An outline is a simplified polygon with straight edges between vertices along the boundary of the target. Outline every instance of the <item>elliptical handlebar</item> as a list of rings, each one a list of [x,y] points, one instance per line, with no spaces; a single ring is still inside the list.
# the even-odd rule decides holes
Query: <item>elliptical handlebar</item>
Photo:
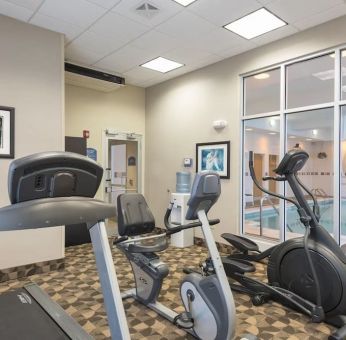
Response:
[[[297,202],[292,199],[288,198],[284,196],[270,191],[264,188],[258,181],[255,173],[254,166],[253,155],[253,151],[249,151],[249,169],[251,177],[255,185],[263,192],[267,194],[287,201],[295,205],[299,211],[300,207]],[[275,177],[264,179],[265,180],[269,180],[271,179],[279,181],[285,181],[287,177],[283,176],[277,176],[277,180],[276,177]]]

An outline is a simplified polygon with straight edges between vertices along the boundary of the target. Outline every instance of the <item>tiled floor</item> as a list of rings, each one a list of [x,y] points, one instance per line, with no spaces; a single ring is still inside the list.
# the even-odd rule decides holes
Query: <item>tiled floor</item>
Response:
[[[0,293],[23,285],[30,280],[37,283],[90,333],[97,339],[109,339],[110,335],[103,306],[103,301],[95,265],[94,257],[90,245],[85,245],[68,248],[66,254],[66,268],[62,271],[32,276],[28,280],[10,281],[0,285]],[[332,328],[325,324],[313,324],[309,322],[308,318],[275,303],[270,303],[260,307],[253,307],[247,296],[235,293],[235,298],[237,310],[237,340],[244,334],[249,333],[257,335],[259,339],[326,339]],[[164,319],[158,316],[152,311],[129,298],[124,304],[132,339],[149,339],[156,340],[191,339],[184,331],[178,329]],[[206,255],[205,248],[194,246],[189,248],[181,249],[171,247],[161,254],[163,260],[170,265],[170,273],[163,286],[160,301],[168,305],[177,311],[181,311],[179,304],[179,284],[184,266],[197,267],[199,263]],[[126,259],[118,250],[114,250],[113,255],[119,282],[123,290],[133,286],[133,279],[130,267]],[[264,277],[264,266],[259,265],[256,276]]]

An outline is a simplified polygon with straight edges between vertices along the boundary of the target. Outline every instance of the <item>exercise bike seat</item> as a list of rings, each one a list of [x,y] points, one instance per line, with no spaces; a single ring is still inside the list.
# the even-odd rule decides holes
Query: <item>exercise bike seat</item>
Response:
[[[227,276],[230,276],[229,273],[235,273],[242,274],[256,271],[256,267],[250,262],[246,260],[238,259],[231,259],[228,257],[222,257],[222,260],[224,267]]]
[[[240,251],[246,253],[249,251],[260,252],[258,245],[254,242],[244,237],[235,235],[230,233],[223,233],[221,236],[228,242]]]
[[[166,249],[167,249],[168,245],[167,238],[162,238],[162,239],[153,244],[129,244],[128,248],[128,252],[133,253],[151,253],[160,252]]]

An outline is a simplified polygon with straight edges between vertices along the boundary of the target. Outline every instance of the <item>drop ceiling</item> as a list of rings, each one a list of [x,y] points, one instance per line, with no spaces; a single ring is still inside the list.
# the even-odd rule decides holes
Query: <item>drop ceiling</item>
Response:
[[[25,22],[65,34],[65,60],[125,77],[126,83],[143,87],[147,87],[216,62],[333,19],[346,14],[346,3],[342,0],[198,0],[185,8],[172,0],[0,0],[0,14],[12,17]],[[289,24],[288,25],[251,40],[247,40],[231,32],[225,30],[222,26],[264,6]],[[140,67],[140,65],[159,56],[164,57],[186,65],[178,69],[164,74]],[[136,11],[139,6],[143,10]]]

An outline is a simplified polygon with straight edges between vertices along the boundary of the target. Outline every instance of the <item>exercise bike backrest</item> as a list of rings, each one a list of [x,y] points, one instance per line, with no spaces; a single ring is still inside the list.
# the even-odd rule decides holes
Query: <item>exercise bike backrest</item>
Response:
[[[204,172],[197,173],[194,180],[191,191],[191,195],[189,200],[187,204],[188,208],[186,215],[186,220],[194,220],[198,219],[198,211],[203,210],[207,214],[210,209],[217,201],[221,193],[220,177],[217,173],[208,171],[202,171]]]

